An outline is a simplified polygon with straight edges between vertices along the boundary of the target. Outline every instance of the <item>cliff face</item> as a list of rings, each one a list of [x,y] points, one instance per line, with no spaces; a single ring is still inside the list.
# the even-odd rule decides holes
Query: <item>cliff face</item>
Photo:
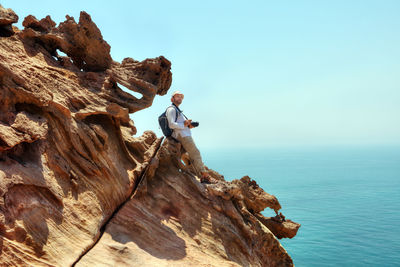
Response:
[[[78,23],[70,16],[57,27],[49,16],[39,21],[33,16],[25,17],[23,31],[11,26],[19,17],[11,10],[0,7],[0,254],[0,266],[57,266],[164,265],[185,266],[189,265],[222,266],[291,266],[292,260],[276,238],[294,237],[300,225],[282,217],[266,218],[259,213],[266,208],[281,209],[278,200],[265,192],[247,176],[229,183],[217,172],[210,170],[216,183],[208,185],[200,184],[189,162],[181,163],[181,145],[162,140],[149,131],[135,138],[136,129],[128,114],[150,106],[155,96],[166,94],[171,84],[170,62],[163,57],[138,61],[128,58],[119,63],[112,60],[109,45],[104,41],[100,32],[87,13],[82,12]],[[143,96],[139,99],[120,89],[119,84]],[[60,50],[68,56],[61,56]]]

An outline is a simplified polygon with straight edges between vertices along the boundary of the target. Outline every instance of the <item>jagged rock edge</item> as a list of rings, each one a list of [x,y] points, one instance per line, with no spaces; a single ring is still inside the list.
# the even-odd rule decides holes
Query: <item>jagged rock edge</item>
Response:
[[[134,79],[129,81],[133,84],[132,88],[128,88],[134,91],[138,90],[143,91],[142,85],[149,89],[152,96],[150,96],[151,101],[147,101],[138,109],[133,109],[129,106],[129,112],[133,112],[144,108],[150,105],[156,93],[157,94],[161,95],[165,94],[169,87],[170,83],[168,85],[168,79],[163,79],[166,81],[160,90],[155,90],[157,87],[145,80]],[[112,213],[107,220],[104,220],[100,230],[104,231],[108,223],[112,218],[124,204],[129,200],[130,196],[134,196],[138,192],[138,187],[141,187],[146,179],[148,170],[150,165],[157,154],[161,146],[161,142],[160,142],[157,150],[153,155],[146,163],[145,167],[139,176],[139,180],[135,180],[135,185],[126,200],[121,203]],[[120,122],[124,123],[123,119],[125,115],[121,115],[121,110],[116,110],[117,114],[110,113],[107,109],[107,113],[102,113],[102,111],[88,112],[90,113],[80,112],[76,112],[73,116],[75,119],[82,120],[86,117],[95,114],[102,114],[110,117],[114,122],[117,128],[121,127]],[[125,140],[122,136],[121,129],[117,130],[118,138],[122,145],[120,146],[125,150],[125,154],[129,157],[130,156],[124,143]],[[108,72],[111,82],[115,82],[119,80],[119,77],[115,76],[115,72]],[[117,65],[117,68],[127,62],[130,63],[138,63],[135,61],[125,60],[121,64],[112,62],[113,66]],[[25,93],[32,94],[33,92],[25,88],[22,83],[21,86],[20,88],[24,88]],[[55,105],[57,104],[50,101],[49,105]],[[44,108],[43,103],[41,103],[40,107]],[[146,62],[150,61],[150,68],[151,66],[151,60],[146,60]],[[59,108],[61,107],[52,107],[56,110]],[[237,207],[239,214],[243,215]],[[98,238],[96,242],[102,237],[96,236]],[[84,14],[87,19],[88,14]],[[163,57],[162,56],[160,60],[163,61]],[[17,84],[18,84],[18,81],[13,81]],[[111,69],[115,69],[112,66]],[[44,18],[41,22],[45,20]],[[31,98],[34,100],[34,97]],[[58,116],[54,117],[57,118]]]

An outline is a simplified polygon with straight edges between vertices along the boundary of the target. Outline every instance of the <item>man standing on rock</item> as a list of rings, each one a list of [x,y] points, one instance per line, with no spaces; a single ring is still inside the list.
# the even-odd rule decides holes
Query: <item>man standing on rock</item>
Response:
[[[184,149],[188,152],[190,158],[193,163],[195,170],[201,174],[201,183],[210,183],[210,177],[205,167],[201,157],[200,152],[196,146],[193,139],[191,135],[191,128],[195,128],[192,124],[192,120],[186,119],[179,107],[183,100],[185,96],[179,91],[175,91],[172,95],[171,99],[172,105],[167,109],[166,114],[167,119],[169,127],[173,130],[172,137],[179,141],[182,145]]]

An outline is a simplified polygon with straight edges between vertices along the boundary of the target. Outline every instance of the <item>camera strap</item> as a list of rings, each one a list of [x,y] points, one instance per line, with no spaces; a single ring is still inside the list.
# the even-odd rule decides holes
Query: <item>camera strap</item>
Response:
[[[179,113],[183,115],[186,119],[187,121],[188,119],[179,108],[180,107],[177,107],[173,102],[172,104]]]

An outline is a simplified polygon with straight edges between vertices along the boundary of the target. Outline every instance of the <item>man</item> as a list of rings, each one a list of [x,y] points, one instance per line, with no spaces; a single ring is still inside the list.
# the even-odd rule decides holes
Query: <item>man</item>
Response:
[[[172,95],[171,99],[172,105],[167,109],[166,114],[168,122],[169,127],[173,130],[172,137],[179,141],[182,145],[184,149],[188,152],[190,158],[196,171],[201,174],[201,183],[210,183],[210,178],[202,160],[200,153],[193,140],[190,129],[195,127],[191,125],[192,120],[187,119],[182,113],[179,108],[185,96],[179,91],[175,91]]]

